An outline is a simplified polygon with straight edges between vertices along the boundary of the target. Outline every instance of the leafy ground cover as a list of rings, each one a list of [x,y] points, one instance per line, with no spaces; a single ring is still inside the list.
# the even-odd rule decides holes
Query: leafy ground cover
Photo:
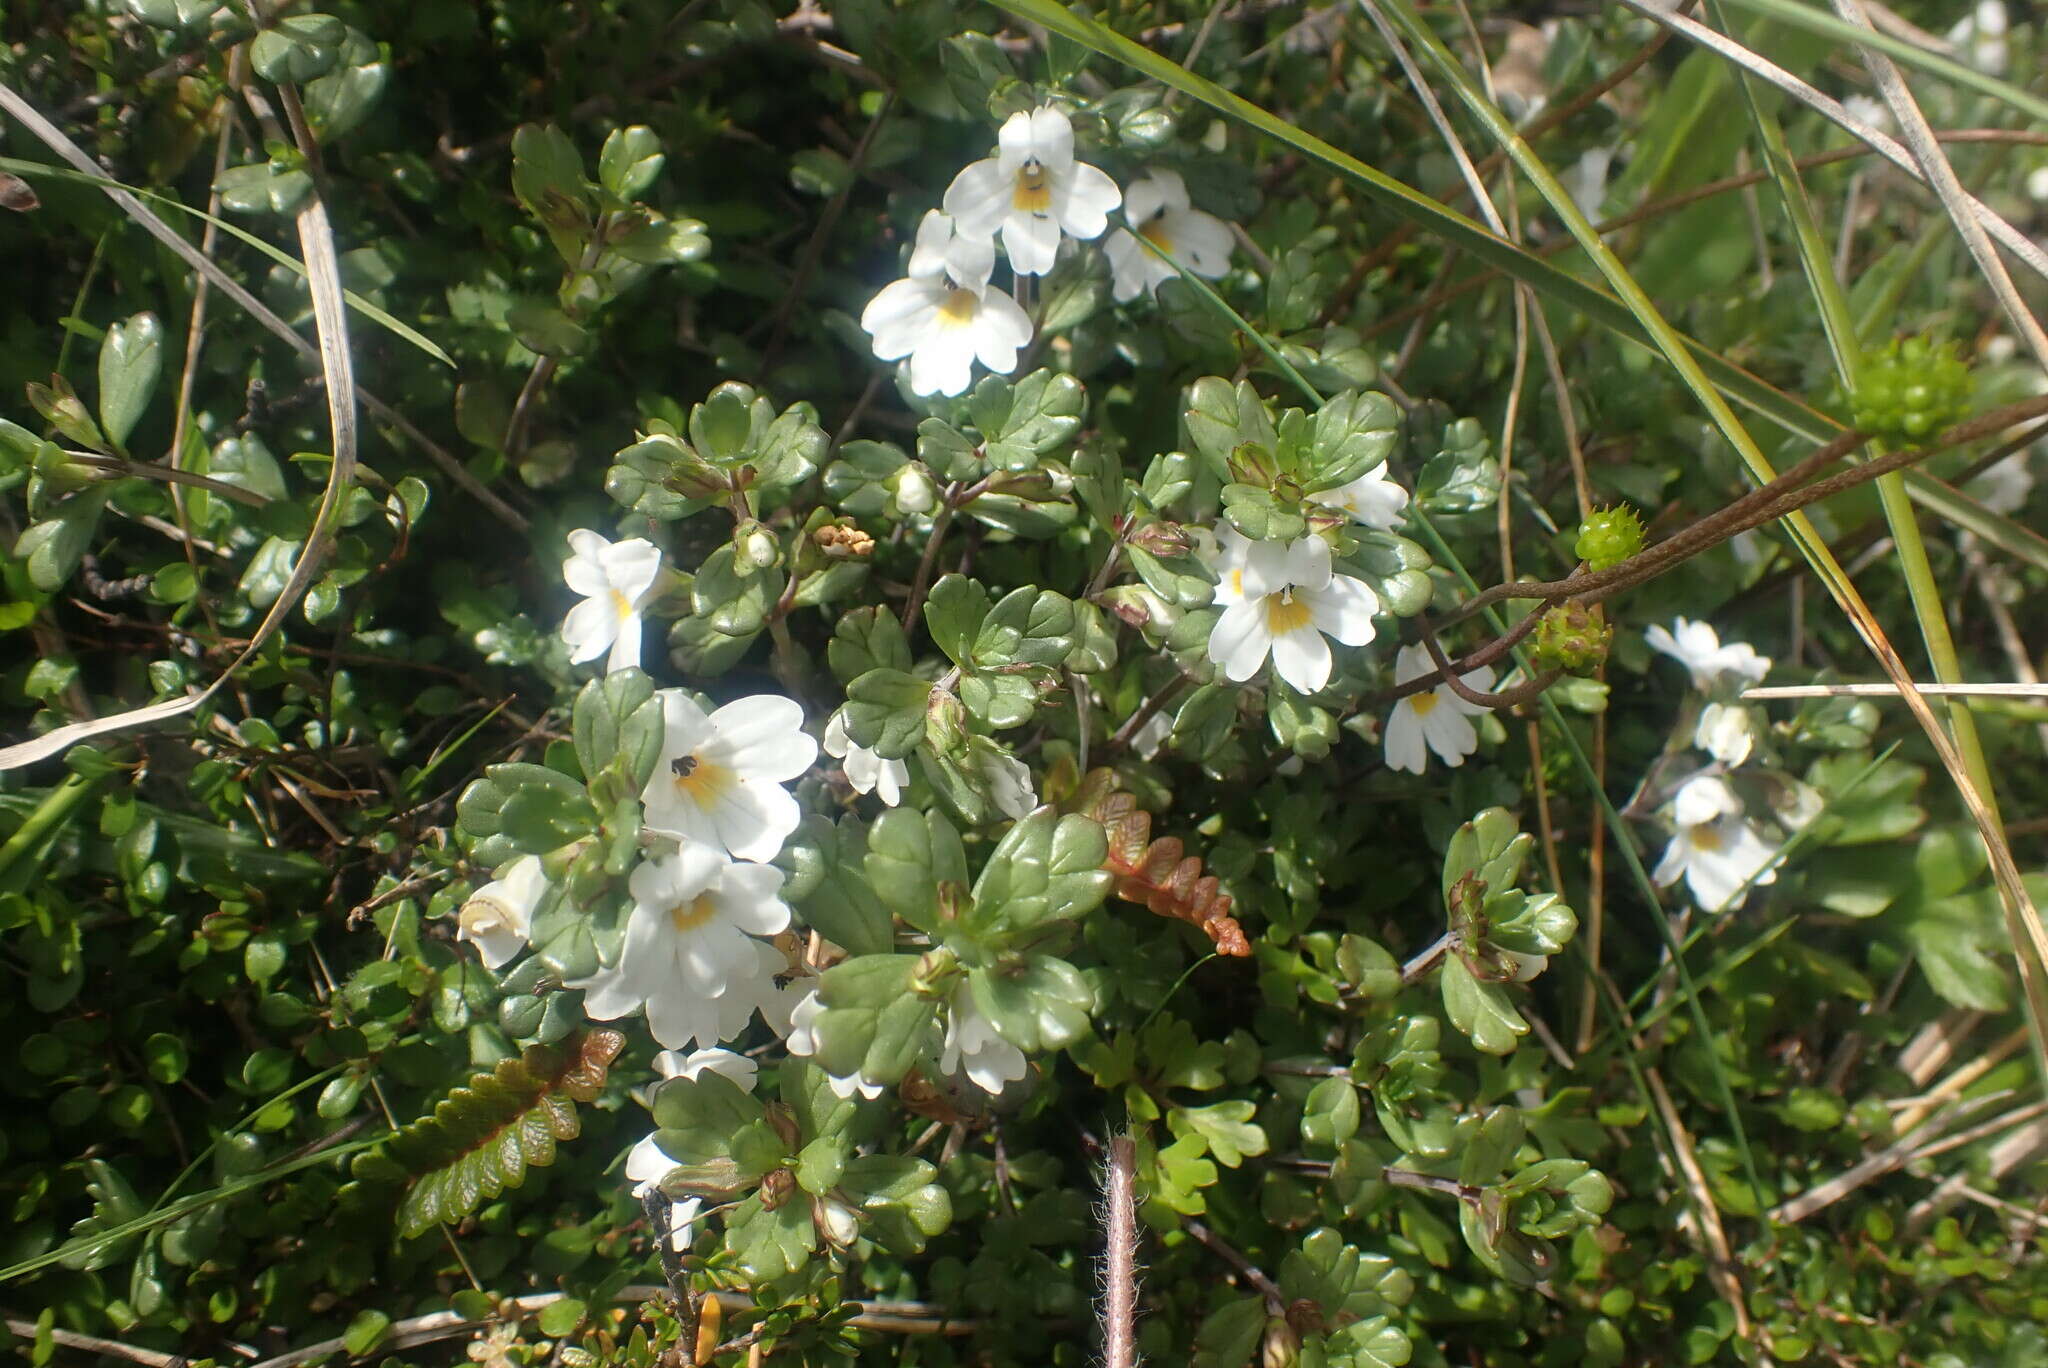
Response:
[[[1724,0],[1695,5],[887,3],[89,0],[0,16],[0,234],[17,284],[0,336],[0,689],[0,962],[3,1347],[30,1362],[987,1363],[1194,1361],[1200,1368],[1621,1363],[2045,1364],[2048,984],[2037,590],[2048,573],[2033,471],[2043,430],[2048,131],[2038,14],[2026,6]]]

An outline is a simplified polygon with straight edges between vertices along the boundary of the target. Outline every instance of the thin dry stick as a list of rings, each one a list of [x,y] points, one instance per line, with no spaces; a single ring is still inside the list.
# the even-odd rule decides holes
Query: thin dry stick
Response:
[[[1857,683],[1798,686],[1775,686],[1751,688],[1740,694],[1744,701],[1838,697],[1898,698],[1902,692],[1895,683]],[[2005,697],[2029,699],[2048,699],[2048,685],[2036,683],[1966,683],[1951,685],[1931,683],[1915,683],[1916,691],[1929,697]]]
[[[1939,1085],[1911,1101],[1893,1120],[1894,1127],[1900,1134],[1914,1130],[1932,1115],[1942,1103],[1961,1092],[2025,1045],[2028,1033],[2024,1026],[2012,1031],[1977,1059],[1959,1068]]]
[[[25,126],[57,154],[89,178],[134,221],[225,294],[267,330],[308,359],[320,359],[323,350],[307,340],[126,189],[107,180],[103,169],[78,145],[10,87],[0,83],[0,109]],[[528,520],[470,473],[456,457],[424,434],[410,419],[369,391],[357,389],[351,397],[418,446],[457,484],[513,529],[524,534],[530,526]],[[317,330],[320,288],[308,265],[308,279],[315,301]],[[0,769],[8,766],[0,753]]]
[[[1707,26],[1677,14],[1660,10],[1649,0],[1619,0],[1629,9],[1671,28],[1815,110],[1869,146],[1877,154],[1936,191],[1951,210],[1974,225],[1993,236],[2034,273],[2048,279],[2048,254],[2017,228],[1954,183],[1951,169],[1949,191],[1929,180],[1930,170],[1924,170],[1912,153],[1888,135],[1856,118],[1846,107],[1750,49]],[[1931,147],[1934,137],[1922,118],[1921,126]],[[1900,116],[1902,132],[1908,122]]]
[[[2003,310],[2042,368],[2048,369],[2048,335],[2023,300],[1978,215],[1979,202],[1967,194],[1934,137],[1933,132],[1891,57],[1867,45],[1859,45],[1859,56],[1874,79],[1903,136],[1922,177],[1936,193]],[[1845,21],[1866,29],[1873,27],[1860,0],[1834,0],[1834,8]]]
[[[186,714],[213,696],[279,630],[321,569],[334,540],[334,521],[344,494],[354,483],[357,464],[357,388],[355,384],[333,234],[323,198],[316,192],[295,218],[313,307],[330,424],[332,455],[328,481],[307,540],[282,591],[254,633],[251,645],[205,689],[108,717],[68,724],[28,741],[0,749],[0,770],[22,767],[59,753],[88,738]],[[143,215],[183,257],[205,263],[204,269],[227,294],[262,308],[245,290],[149,213],[127,191],[105,190],[133,214]],[[0,84],[0,105],[66,155],[75,154],[93,175],[99,171],[89,158],[8,87]],[[279,319],[278,327],[300,347],[315,350]]]
[[[98,1337],[81,1334],[60,1328],[52,1328],[47,1332],[54,1345],[100,1356],[123,1359],[150,1368],[183,1368],[191,1361],[186,1355],[165,1353]],[[11,1315],[0,1316],[0,1322],[16,1336],[33,1343],[41,1332],[34,1321]],[[238,1351],[246,1347],[237,1345]]]
[[[1102,1259],[1102,1318],[1105,1368],[1134,1368],[1137,1238],[1134,1189],[1135,1143],[1128,1134],[1110,1139],[1104,1182],[1103,1212],[1104,1248]]]

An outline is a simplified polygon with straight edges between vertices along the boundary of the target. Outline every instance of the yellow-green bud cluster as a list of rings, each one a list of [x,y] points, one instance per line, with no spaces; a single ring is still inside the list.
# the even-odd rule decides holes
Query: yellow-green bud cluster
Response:
[[[1582,522],[1574,546],[1574,554],[1596,572],[1612,568],[1642,550],[1644,535],[1641,520],[1631,506],[1623,504],[1589,513]]]
[[[1530,656],[1538,669],[1557,669],[1573,675],[1590,675],[1597,671],[1606,658],[1614,631],[1599,608],[1572,602],[1552,606],[1545,610],[1531,638]]]
[[[1918,439],[1930,435],[1963,417],[1974,383],[1965,362],[1958,357],[1954,342],[1937,342],[1921,335],[1893,341],[1883,348],[1865,355],[1851,404],[1854,427],[1872,433]]]

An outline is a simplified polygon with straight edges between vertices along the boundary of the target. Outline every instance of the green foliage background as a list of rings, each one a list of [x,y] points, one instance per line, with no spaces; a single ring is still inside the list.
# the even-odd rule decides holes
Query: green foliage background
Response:
[[[523,1106],[570,1066],[518,1050],[562,1040],[532,982],[500,982],[455,950],[453,916],[489,872],[457,836],[456,799],[487,765],[521,761],[588,778],[569,710],[575,682],[555,635],[564,533],[619,525],[643,433],[690,431],[690,410],[728,380],[751,386],[823,472],[763,511],[779,535],[814,507],[857,516],[879,545],[864,584],[850,579],[772,628],[737,592],[721,598],[710,565],[729,536],[722,516],[648,503],[673,564],[695,570],[668,678],[725,697],[791,691],[822,721],[846,684],[834,628],[857,603],[897,610],[917,569],[916,541],[890,541],[876,483],[928,414],[875,362],[855,320],[955,168],[985,153],[1000,115],[1062,89],[1081,101],[1090,154],[1121,180],[1159,158],[1185,174],[1198,205],[1243,224],[1260,254],[1217,285],[1249,331],[1172,283],[1155,307],[1116,307],[1085,268],[1046,284],[1061,336],[1020,369],[1019,412],[1052,411],[1036,436],[995,439],[1007,390],[933,408],[955,451],[1072,477],[1079,496],[1025,485],[1010,525],[984,518],[957,542],[999,591],[1041,584],[1079,600],[1113,538],[1095,492],[1153,478],[1155,455],[1230,452],[1231,378],[1284,405],[1362,390],[1390,431],[1382,368],[1402,355],[1390,463],[1482,582],[1503,575],[1497,444],[1520,375],[1510,497],[1517,568],[1563,574],[1578,520],[1567,436],[1582,442],[1596,502],[1629,501],[1667,532],[1749,487],[1675,375],[1569,298],[1549,305],[1566,387],[1524,349],[1512,291],[1496,280],[1424,305],[1474,261],[1425,232],[1395,244],[1406,218],[1377,195],[1007,11],[952,0],[841,0],[780,15],[752,0],[340,0],[260,32],[195,0],[23,3],[6,8],[0,77],[276,310],[311,334],[291,215],[317,183],[237,89],[304,80],[345,284],[445,357],[358,309],[350,319],[358,378],[444,456],[368,419],[332,562],[285,629],[215,702],[169,729],[109,738],[0,788],[0,1303],[22,1333],[12,1353],[63,1358],[54,1330],[208,1358],[258,1359],[344,1335],[347,1353],[459,1361],[460,1341],[404,1347],[392,1324],[450,1307],[480,1317],[497,1297],[567,1292],[500,1361],[548,1361],[542,1341],[636,1363],[650,1358],[621,1288],[664,1281],[647,1219],[616,1163],[651,1126],[632,1093],[655,1078],[638,1024],[575,1106],[554,1158],[441,1229],[347,1161],[482,1070]],[[1571,681],[1532,752],[1533,722],[1490,720],[1484,764],[1390,773],[1354,679],[1330,706],[1203,684],[1173,699],[1174,740],[1156,762],[1118,757],[1119,777],[1224,882],[1255,953],[1215,959],[1196,929],[1120,901],[1086,913],[1066,952],[1098,994],[1091,1031],[995,1109],[933,1099],[830,1121],[886,1163],[869,1176],[897,1238],[774,1281],[741,1273],[745,1251],[699,1248],[698,1286],[754,1286],[762,1314],[735,1323],[803,1361],[1079,1363],[1091,1354],[1098,1143],[1128,1118],[1139,1132],[1148,1271],[1140,1346],[1155,1361],[1365,1364],[1779,1361],[2048,1364],[2048,1266],[2037,1225],[2038,1160],[1990,1174],[1995,1134],[1862,1185],[1794,1225],[1764,1214],[1896,1140],[1899,1104],[1937,1076],[1907,1076],[1900,1053],[1934,1022],[1964,1042],[1960,1059],[2009,1043],[1957,1093],[1958,1128],[2033,1099],[2009,940],[1961,805],[1902,709],[1844,700],[1779,707],[1769,746],[1828,803],[1770,888],[1728,918],[1694,917],[1674,974],[1658,919],[1608,848],[1601,978],[1582,938],[1527,990],[1445,979],[1403,985],[1398,963],[1444,934],[1461,825],[1551,840],[1519,882],[1559,892],[1585,922],[1598,802],[1566,733],[1592,752],[1616,805],[1650,783],[1691,731],[1690,711],[1640,630],[1679,613],[1773,654],[1790,677],[1869,673],[1774,530],[1688,562],[1608,609],[1619,628],[1606,682]],[[2,401],[11,735],[209,683],[240,652],[307,537],[329,464],[328,414],[317,370],[196,277],[15,119],[2,163],[37,206],[0,213],[12,304],[0,323],[0,396],[64,376],[119,458],[188,466],[262,498],[85,477],[38,445],[87,446],[61,397]],[[1661,204],[1612,240],[1645,292],[1709,352],[1752,372],[1802,415],[1754,427],[1782,469],[1846,416],[1817,307],[1771,191],[1665,203],[1732,171],[1756,134],[1726,65],[1677,45],[1537,150],[1564,168],[1593,147],[1625,154],[1605,190],[1609,213]],[[1458,172],[1376,33],[1359,12],[1269,5],[1112,4],[1109,25],[1406,185],[1450,202]],[[1930,200],[1861,182],[1848,306],[1862,345],[1928,328],[1969,341],[1980,407],[2040,386],[2025,360],[1988,346],[1997,322],[1965,253]],[[2025,626],[2047,570],[2036,501],[2007,517],[1961,493],[1923,519],[1978,677],[2011,677],[1992,617],[1969,602],[1970,556],[1993,557]],[[1618,12],[1473,6],[1489,52],[1514,20],[1555,20],[1536,81],[1559,102],[1635,50],[1650,29]],[[1106,661],[1084,671],[1113,727],[1170,685],[1199,642],[1151,642],[1098,611]],[[2009,817],[2046,802],[2034,704],[1978,712]],[[1954,149],[1978,193],[2038,235],[2040,141]],[[1861,89],[1860,67],[1831,44],[1745,10],[1717,21],[1831,91]],[[1041,790],[1070,796],[1083,768],[1073,708],[1025,708]],[[1921,96],[1940,125],[2041,132],[1998,100],[1930,81]],[[849,1298],[916,1303],[972,1331],[918,1335],[843,1324]],[[1882,558],[1858,580],[1901,648],[1920,660],[1903,579]],[[1886,533],[1868,490],[1816,511],[1844,559]],[[1790,104],[1766,103],[1796,156],[1841,147],[1843,135]],[[1446,555],[1386,549],[1417,594],[1455,603]],[[1524,183],[1499,193],[1533,250],[1565,242]],[[1949,1173],[2019,1205],[1916,1206]],[[568,187],[619,236],[600,254],[550,194]],[[1522,1182],[1512,1231],[1490,1227],[1472,1194]],[[2040,94],[2039,34],[2015,32],[2011,79]],[[1859,163],[1810,173],[1818,202],[1841,209]],[[1932,474],[1962,475],[1986,444],[1935,456]],[[959,585],[935,592],[928,665]],[[2041,864],[2040,831],[2014,838],[2023,869]],[[1899,5],[1944,29],[1962,11]]]

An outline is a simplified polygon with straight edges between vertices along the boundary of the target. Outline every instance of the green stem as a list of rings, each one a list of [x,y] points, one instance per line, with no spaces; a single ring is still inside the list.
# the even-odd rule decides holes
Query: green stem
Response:
[[[33,854],[38,858],[43,847],[71,817],[73,813],[99,786],[100,780],[73,773],[52,789],[0,849],[0,887],[7,887],[9,874],[17,862]]]

